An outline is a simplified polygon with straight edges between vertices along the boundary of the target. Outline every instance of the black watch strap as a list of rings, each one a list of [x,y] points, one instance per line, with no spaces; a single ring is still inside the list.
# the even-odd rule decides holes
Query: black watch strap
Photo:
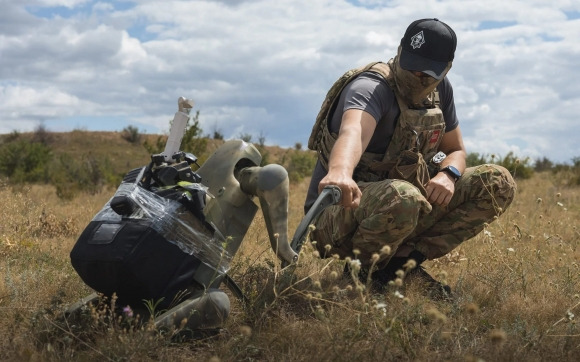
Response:
[[[449,175],[456,181],[460,179],[462,175],[461,176],[461,172],[458,169],[453,166],[449,165],[441,169],[440,172],[444,172]]]

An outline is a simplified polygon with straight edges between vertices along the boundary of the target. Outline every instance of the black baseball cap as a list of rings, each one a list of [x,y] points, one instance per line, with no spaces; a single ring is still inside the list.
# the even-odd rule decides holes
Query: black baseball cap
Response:
[[[423,72],[437,79],[441,79],[446,68],[449,62],[453,60],[457,42],[456,34],[448,25],[436,18],[416,20],[409,25],[401,41],[401,46],[400,65],[403,69]]]

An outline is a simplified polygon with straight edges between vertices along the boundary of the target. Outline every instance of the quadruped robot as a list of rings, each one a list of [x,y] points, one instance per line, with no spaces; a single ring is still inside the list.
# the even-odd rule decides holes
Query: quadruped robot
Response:
[[[99,295],[116,296],[118,306],[128,306],[139,311],[147,300],[154,303],[165,313],[151,316],[156,327],[196,330],[208,330],[221,328],[230,312],[230,302],[226,293],[218,288],[223,284],[237,297],[244,300],[243,292],[228,274],[229,266],[259,208],[253,200],[257,197],[263,214],[271,247],[284,267],[296,264],[300,250],[306,238],[309,224],[328,206],[339,203],[341,199],[340,188],[333,186],[325,187],[313,206],[301,221],[291,241],[288,240],[288,212],[289,184],[287,172],[281,165],[271,164],[261,167],[262,156],[253,145],[240,140],[228,140],[214,152],[201,167],[194,155],[179,151],[193,102],[182,97],[178,101],[178,110],[174,117],[165,150],[159,154],[152,155],[150,164],[128,172],[113,196],[83,231],[70,253],[72,265],[83,281],[96,292],[75,303],[64,314],[70,316],[98,300]],[[198,169],[194,172],[191,165],[197,165]]]

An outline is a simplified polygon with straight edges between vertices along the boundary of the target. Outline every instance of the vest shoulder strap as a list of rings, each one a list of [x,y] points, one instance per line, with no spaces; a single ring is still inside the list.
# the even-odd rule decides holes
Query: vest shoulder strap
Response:
[[[316,145],[320,140],[322,132],[320,132],[322,127],[327,127],[327,120],[330,113],[338,99],[343,89],[357,76],[363,72],[368,71],[372,71],[382,75],[386,80],[390,71],[389,66],[385,63],[378,61],[376,62],[372,62],[364,66],[348,70],[339,78],[335,81],[327,93],[315,121],[308,143],[308,148],[313,150],[317,149]]]

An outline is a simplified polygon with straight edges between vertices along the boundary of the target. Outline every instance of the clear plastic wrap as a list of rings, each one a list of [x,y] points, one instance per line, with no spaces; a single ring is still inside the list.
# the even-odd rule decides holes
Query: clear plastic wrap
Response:
[[[225,250],[226,240],[216,227],[212,232],[197,218],[183,206],[180,202],[160,196],[133,183],[121,183],[114,196],[125,196],[135,203],[137,207],[132,214],[124,216],[125,218],[151,221],[151,228],[161,235],[169,242],[176,245],[185,253],[196,256],[203,263],[222,274],[228,271],[232,256]],[[92,220],[94,221],[120,222],[122,217],[115,212],[110,206],[111,199]],[[200,184],[191,185],[206,191],[206,187]]]

